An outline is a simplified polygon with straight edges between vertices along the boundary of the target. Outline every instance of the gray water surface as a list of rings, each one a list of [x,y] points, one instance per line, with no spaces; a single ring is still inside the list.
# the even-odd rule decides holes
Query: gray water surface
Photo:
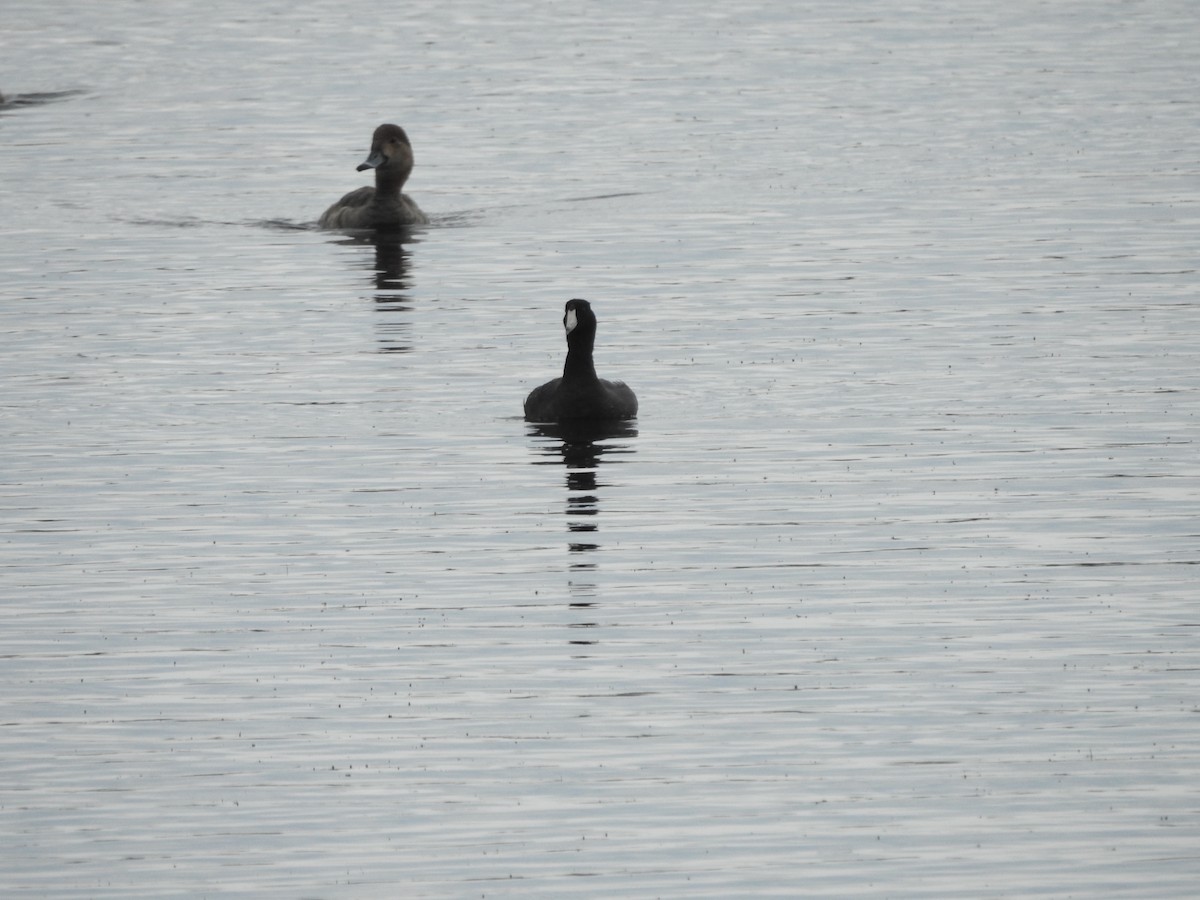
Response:
[[[1200,17],[1192,3],[740,4],[407,4],[402,11],[313,3],[178,3],[11,3],[0,38],[0,429],[0,891],[7,897],[1190,897],[1200,879],[1200,517],[1198,261]],[[640,419],[596,434],[567,434],[521,421],[523,395],[562,367],[562,302],[589,298],[600,317],[597,368],[638,391]],[[434,224],[402,237],[324,233],[312,225],[326,205],[360,184],[370,130],[385,120],[406,126],[418,159],[408,190]]]

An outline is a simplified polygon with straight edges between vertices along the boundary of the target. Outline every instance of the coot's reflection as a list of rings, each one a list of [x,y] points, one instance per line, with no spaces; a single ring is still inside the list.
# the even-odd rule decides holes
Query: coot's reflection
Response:
[[[594,604],[595,586],[592,576],[596,567],[595,551],[600,550],[600,517],[602,492],[611,482],[601,475],[601,465],[613,463],[634,452],[633,438],[637,436],[636,426],[628,422],[532,424],[528,426],[530,435],[542,439],[537,445],[539,457],[535,464],[562,464],[565,468],[566,505],[565,511],[568,536],[571,607],[588,608]],[[578,627],[590,627],[593,623],[577,623]],[[580,639],[572,643],[593,643],[593,641]]]
[[[417,241],[413,232],[407,229],[359,231],[343,234],[338,243],[349,246],[370,246],[375,251],[370,261],[364,260],[364,265],[370,269],[375,292],[374,299],[379,316],[380,352],[405,352],[411,349],[410,336],[411,323],[408,314],[412,311],[411,300],[407,293],[411,286],[409,272],[411,265],[411,251],[408,247]]]

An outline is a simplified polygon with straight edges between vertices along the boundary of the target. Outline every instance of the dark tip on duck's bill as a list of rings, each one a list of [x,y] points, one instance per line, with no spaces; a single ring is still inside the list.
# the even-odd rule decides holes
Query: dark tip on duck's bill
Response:
[[[387,162],[387,158],[381,151],[373,151],[367,159],[356,167],[356,171],[360,172],[372,168],[377,168]]]

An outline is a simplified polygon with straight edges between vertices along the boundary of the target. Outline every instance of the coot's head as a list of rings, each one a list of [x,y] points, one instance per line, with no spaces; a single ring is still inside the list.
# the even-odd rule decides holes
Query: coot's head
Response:
[[[370,151],[366,160],[357,167],[357,172],[370,168],[386,172],[393,178],[399,177],[402,183],[411,173],[414,163],[414,157],[411,145],[403,128],[394,124],[381,124],[374,132]]]
[[[573,337],[594,337],[596,329],[596,318],[588,301],[581,299],[572,299],[566,302],[563,322],[568,342],[572,343]]]

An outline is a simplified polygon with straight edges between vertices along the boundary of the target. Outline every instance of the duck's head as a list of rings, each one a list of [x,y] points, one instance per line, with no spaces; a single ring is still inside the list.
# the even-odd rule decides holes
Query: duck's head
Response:
[[[370,151],[366,160],[357,167],[358,172],[369,168],[386,173],[394,177],[399,176],[402,184],[410,174],[414,163],[412,147],[403,128],[394,124],[382,124],[374,132]]]

